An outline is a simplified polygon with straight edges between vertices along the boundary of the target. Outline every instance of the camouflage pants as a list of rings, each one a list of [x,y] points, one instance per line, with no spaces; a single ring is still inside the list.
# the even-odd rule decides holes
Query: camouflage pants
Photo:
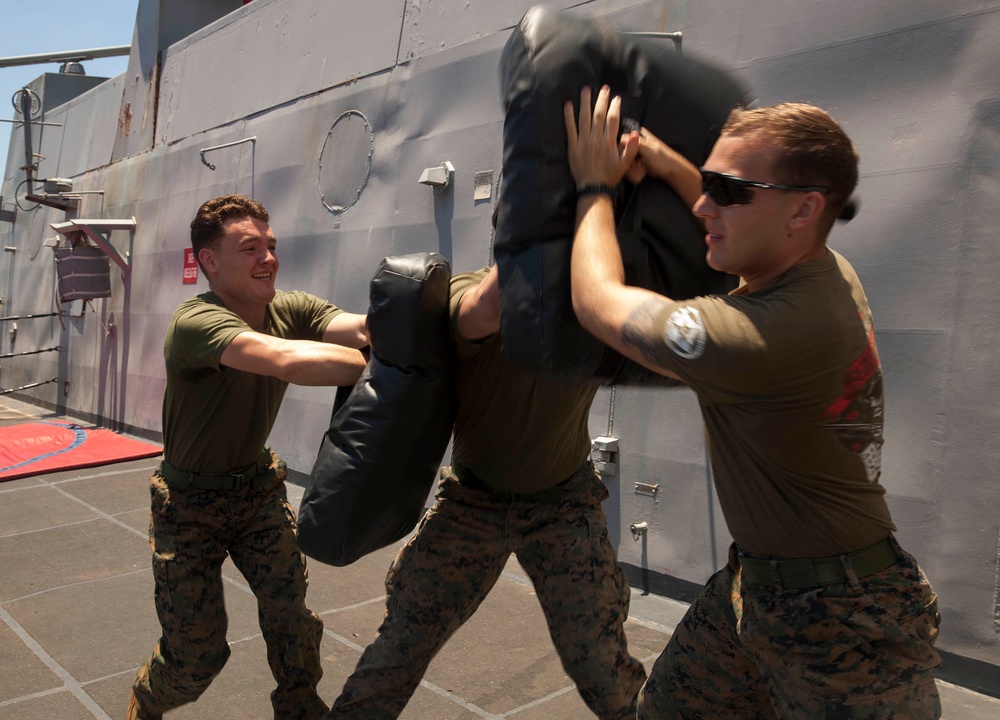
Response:
[[[295,519],[286,497],[284,464],[272,453],[272,467],[260,471],[251,484],[235,490],[171,489],[157,472],[151,478],[150,540],[155,588],[155,605],[163,633],[149,660],[139,670],[133,688],[143,720],[197,699],[220,672],[231,653],[226,638],[227,625],[221,569],[228,553],[257,598],[259,623],[267,648],[267,659],[278,687],[270,694],[276,720],[315,720],[328,710],[315,690],[322,674],[319,651],[323,628],[322,621],[306,607],[307,572],[305,561],[295,542]]]
[[[384,720],[397,717],[415,691],[433,657],[455,631],[476,611],[499,577],[512,552],[533,582],[561,661],[589,708],[603,720],[634,719],[636,694],[646,676],[642,664],[628,653],[623,624],[628,615],[629,589],[610,542],[601,503],[608,495],[607,490],[591,467],[567,480],[562,500],[557,504],[503,500],[487,491],[463,485],[446,467],[434,504],[407,545],[402,548],[388,571],[386,615],[375,640],[364,652],[327,719]]]
[[[901,559],[887,569],[861,579],[856,587],[848,583],[806,590],[786,590],[742,582],[735,553],[731,549],[729,564],[713,576],[683,619],[654,666],[638,700],[638,720],[668,719],[779,718],[786,720],[918,720],[941,717],[940,702],[931,672],[941,662],[933,647],[940,619],[935,593],[912,557],[900,550]]]

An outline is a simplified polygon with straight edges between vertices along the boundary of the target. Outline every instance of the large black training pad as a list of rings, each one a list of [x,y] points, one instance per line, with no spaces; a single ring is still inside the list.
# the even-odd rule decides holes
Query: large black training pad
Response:
[[[348,565],[364,555],[392,543],[409,533],[421,516],[451,434],[455,418],[448,320],[450,266],[444,258],[432,252],[383,259],[371,283],[368,321],[372,357],[357,384],[340,407],[335,410],[312,471],[311,485],[304,495],[299,512],[298,544],[310,558],[336,566]]]
[[[505,117],[503,140],[503,172],[495,247],[501,289],[501,333],[506,357],[530,372],[566,378],[595,379],[607,384],[662,384],[664,379],[603,345],[580,327],[572,310],[570,291],[570,260],[576,208],[575,184],[568,168],[563,107],[568,99],[578,107],[581,87],[607,85],[623,99],[623,128],[645,127],[697,166],[704,164],[731,109],[747,103],[747,94],[730,75],[705,62],[681,53],[679,44],[669,39],[627,36],[599,23],[543,7],[530,9],[507,41],[500,60],[500,85]],[[625,264],[626,282],[678,299],[732,290],[737,279],[710,269],[705,262],[704,235],[688,208],[665,183],[649,178],[635,186],[623,183],[615,200],[618,236]]]

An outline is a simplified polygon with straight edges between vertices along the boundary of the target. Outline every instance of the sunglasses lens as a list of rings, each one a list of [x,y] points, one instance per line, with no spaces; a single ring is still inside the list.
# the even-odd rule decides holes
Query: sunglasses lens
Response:
[[[721,207],[727,206],[731,204],[729,197],[729,183],[727,183],[725,178],[717,174],[704,173],[702,177],[703,190],[712,200],[717,205]]]
[[[702,172],[702,184],[703,192],[709,196],[715,204],[722,208],[733,205],[746,204],[752,201],[753,194],[751,189],[737,180],[730,178],[718,173]]]

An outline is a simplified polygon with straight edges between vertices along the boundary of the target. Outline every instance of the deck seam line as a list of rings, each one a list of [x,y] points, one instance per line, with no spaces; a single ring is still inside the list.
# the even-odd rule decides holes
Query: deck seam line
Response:
[[[107,580],[112,580],[140,573],[152,573],[151,568],[143,568],[135,570],[129,571],[123,573],[69,583],[60,586],[47,588],[33,593],[15,598],[9,598],[1,600],[3,604],[9,604],[19,602],[46,594],[52,592],[79,586],[87,585]]]
[[[114,678],[129,675],[133,677],[142,665],[137,665],[130,668],[114,673],[109,674],[101,677],[97,677],[80,683],[83,687],[108,680]]]
[[[42,528],[36,528],[8,534],[0,535],[0,539],[6,539],[18,537],[59,529],[67,528],[90,523],[102,520],[99,516],[87,519],[52,525]]]
[[[25,702],[61,693],[68,692],[66,686],[62,686],[57,688],[52,688],[22,696],[8,699],[0,702],[0,709],[15,705],[21,702]]]
[[[54,483],[47,483],[47,485],[66,497],[73,500],[96,513],[102,518],[129,531],[129,532],[138,536],[148,541],[148,532],[142,532],[131,526],[117,519],[116,517],[77,497],[59,487]]]
[[[373,604],[385,602],[386,598],[385,594],[381,596],[349,605],[322,611],[317,613],[321,617],[364,607]]]
[[[324,625],[323,634],[335,640],[343,645],[352,649],[359,653],[364,651],[365,647],[360,645],[328,628]]]
[[[426,689],[453,702],[463,708],[479,716],[488,720],[499,720],[505,716],[502,715],[496,715],[487,711],[468,701],[454,693],[432,683],[426,680],[421,680],[420,685]]]
[[[576,685],[569,685],[531,702],[508,711],[497,717],[503,718],[507,718],[515,715],[519,713],[539,706],[549,701],[562,696],[576,689]]]
[[[21,639],[24,644],[55,674],[62,680],[66,689],[70,692],[90,711],[93,716],[102,720],[112,720],[82,687],[79,681],[73,676],[44,649],[4,608],[0,605],[0,617]]]
[[[100,473],[77,477],[60,479],[55,481],[46,480],[40,475],[31,475],[13,479],[5,482],[15,482],[19,480],[24,480],[37,478],[39,484],[24,487],[4,489],[0,490],[0,494],[13,493],[34,489],[41,487],[55,487],[59,485],[78,482],[88,480],[132,473],[142,470],[147,470],[151,472],[156,469],[157,465],[147,467],[142,467],[111,471],[106,473]],[[47,473],[62,472],[66,472],[66,470],[61,471],[57,469],[44,471]]]

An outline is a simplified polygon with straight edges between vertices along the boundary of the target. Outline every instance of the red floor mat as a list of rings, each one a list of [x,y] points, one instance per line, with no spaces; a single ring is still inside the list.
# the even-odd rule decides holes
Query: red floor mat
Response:
[[[52,421],[39,421],[0,428],[0,482],[43,473],[88,467],[160,455],[163,448],[140,441],[131,439],[105,429],[85,429],[70,422]]]

